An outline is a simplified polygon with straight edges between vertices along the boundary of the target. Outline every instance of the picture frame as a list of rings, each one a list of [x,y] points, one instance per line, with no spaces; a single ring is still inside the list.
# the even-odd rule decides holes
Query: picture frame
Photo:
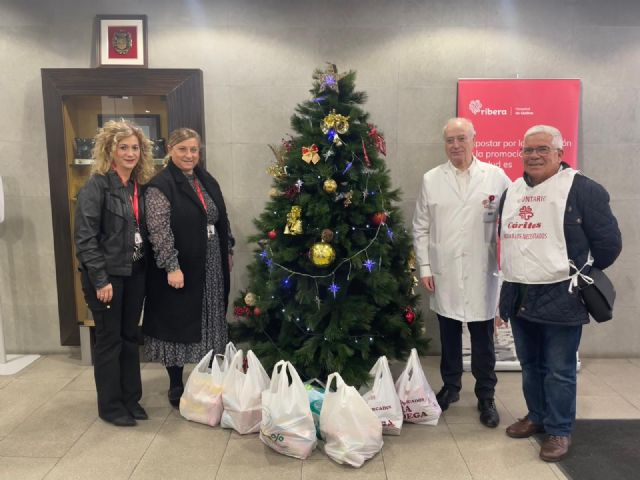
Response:
[[[114,120],[118,121],[123,120],[133,123],[139,127],[144,133],[147,138],[154,140],[159,139],[161,135],[161,123],[159,114],[109,114],[99,113],[97,116],[98,127],[102,127],[107,121]]]
[[[96,15],[96,32],[97,44],[96,48],[97,58],[97,67],[137,67],[148,68],[147,41],[147,15]]]

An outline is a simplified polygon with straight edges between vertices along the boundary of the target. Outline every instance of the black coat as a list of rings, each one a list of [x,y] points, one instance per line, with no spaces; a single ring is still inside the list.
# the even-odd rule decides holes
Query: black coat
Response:
[[[159,188],[171,204],[171,228],[174,238],[174,245],[178,253],[178,260],[185,279],[184,288],[176,289],[168,285],[166,271],[157,267],[156,262],[149,262],[147,280],[147,298],[145,304],[143,331],[146,335],[165,341],[180,343],[195,343],[201,341],[202,310],[207,240],[207,220],[206,213],[200,200],[183,173],[170,161],[166,168],[156,175],[147,186]],[[219,239],[221,262],[223,271],[225,307],[226,311],[230,286],[230,276],[228,260],[229,237],[227,212],[218,182],[205,170],[196,165],[194,172],[200,184],[212,198],[219,212],[219,217],[215,227]]]
[[[616,219],[609,206],[609,195],[602,185],[579,173],[575,175],[568,195],[564,219],[564,232],[568,255],[580,269],[587,261],[589,250],[594,260],[593,265],[601,269],[609,267],[619,255],[622,247],[621,233]],[[500,316],[507,321],[517,316],[533,322],[568,325],[581,325],[589,322],[589,316],[577,290],[573,288],[573,293],[569,293],[569,280],[550,284],[522,284],[503,281],[500,297]],[[500,213],[506,196],[506,191],[501,200]],[[584,273],[588,274],[586,267]],[[565,168],[569,165],[563,164]]]
[[[92,286],[96,289],[104,287],[110,282],[108,275],[131,276],[136,227],[129,190],[125,187],[115,171],[110,171],[105,174],[93,174],[78,193],[74,221],[74,239],[76,247],[76,255],[79,261],[81,270],[86,270]],[[141,233],[146,240],[146,231],[144,227],[144,200],[142,190],[139,186],[139,213]]]

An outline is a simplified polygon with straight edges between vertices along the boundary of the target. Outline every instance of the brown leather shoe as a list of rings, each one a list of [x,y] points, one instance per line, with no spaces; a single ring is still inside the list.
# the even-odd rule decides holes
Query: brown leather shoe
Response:
[[[527,438],[535,434],[544,432],[544,428],[542,425],[536,424],[529,420],[528,416],[523,417],[525,418],[520,419],[516,422],[511,425],[506,429],[506,433],[509,437],[514,438]]]
[[[547,462],[556,462],[562,460],[567,456],[571,442],[571,436],[561,436],[549,435],[542,444],[539,456],[543,460]]]

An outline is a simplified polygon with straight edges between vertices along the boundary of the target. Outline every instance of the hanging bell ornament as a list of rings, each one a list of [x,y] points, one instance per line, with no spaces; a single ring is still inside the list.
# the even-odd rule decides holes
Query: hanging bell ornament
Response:
[[[330,244],[323,242],[319,242],[312,245],[309,253],[310,259],[313,264],[318,267],[326,267],[330,265],[335,259],[336,255],[335,249]]]
[[[329,179],[325,180],[323,184],[323,190],[327,193],[334,193],[337,189],[337,182],[333,179]]]

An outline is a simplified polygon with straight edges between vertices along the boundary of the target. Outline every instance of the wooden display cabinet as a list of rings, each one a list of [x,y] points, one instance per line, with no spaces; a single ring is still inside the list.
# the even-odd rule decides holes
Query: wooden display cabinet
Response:
[[[201,70],[120,68],[116,69],[42,69],[43,96],[52,211],[61,345],[80,345],[80,326],[92,326],[93,322],[82,293],[73,237],[74,212],[77,193],[90,176],[93,162],[90,158],[90,142],[99,127],[108,120],[124,118],[138,124],[151,140],[168,139],[169,131],[181,127],[192,128],[200,133],[204,141],[204,107],[202,74]],[[162,168],[162,153],[160,147],[154,151],[156,169]],[[206,159],[203,152],[201,161],[206,167]]]

